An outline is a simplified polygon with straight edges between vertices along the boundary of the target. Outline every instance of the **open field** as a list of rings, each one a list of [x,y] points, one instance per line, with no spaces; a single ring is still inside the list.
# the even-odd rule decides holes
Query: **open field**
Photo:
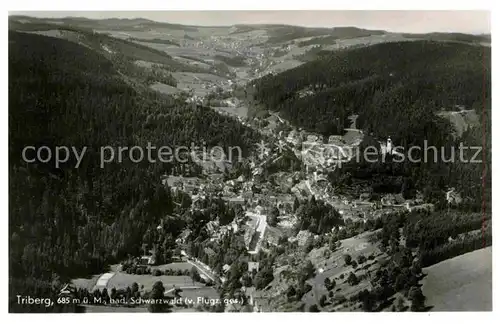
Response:
[[[152,271],[158,269],[162,271],[169,270],[183,270],[181,271],[187,270],[191,270],[193,266],[190,263],[186,262],[172,262],[174,263],[165,264],[161,265],[151,266]]]
[[[88,291],[92,291],[101,275],[97,275],[93,275],[92,277],[88,278],[78,278],[74,279],[71,281],[73,285],[77,288],[83,289],[87,289]]]
[[[217,299],[220,297],[218,292],[212,287],[200,287],[202,288],[190,289],[183,289],[180,293],[181,297],[186,298],[188,298],[196,302],[198,297],[202,297],[210,299]]]
[[[373,45],[386,42],[411,41],[412,40],[406,38],[400,34],[385,34],[381,35],[374,35],[361,37],[342,39],[337,39],[335,44],[327,46],[323,49],[334,50],[340,48],[355,46],[360,46]]]
[[[160,46],[156,46],[162,44],[153,44],[151,46],[157,49],[162,50],[173,56],[188,56],[200,59],[207,59],[212,58],[217,55],[223,55],[226,53],[211,48],[197,47],[185,47],[165,46],[167,45]],[[148,46],[150,46],[151,43],[148,43]]]
[[[209,82],[213,83],[227,81],[227,79],[218,76],[213,74],[205,73],[180,72],[173,72],[174,77],[180,82],[191,83],[205,82]]]
[[[96,283],[95,289],[102,289],[107,287],[109,280],[116,274],[112,272],[109,272],[102,275],[101,276]]]
[[[179,56],[174,56],[174,59],[184,64],[195,66],[204,69],[209,70],[211,67],[211,65],[207,63],[203,63],[199,61]]]
[[[129,38],[150,39],[156,38],[161,39],[165,39],[182,38],[185,34],[185,32],[181,30],[173,30],[161,28],[156,29],[152,30],[145,31],[137,30],[128,30],[124,31],[112,30],[96,30],[96,32],[108,34],[116,38],[127,39]]]
[[[164,276],[142,275],[137,275],[122,273],[117,273],[108,281],[107,286],[108,290],[114,287],[117,289],[126,289],[126,287],[131,286],[135,282],[140,286],[138,287],[144,286],[144,290],[149,291],[152,287],[155,282],[161,281],[167,290],[174,287],[195,286],[197,285],[202,286],[200,283],[193,283],[192,279],[188,276]]]
[[[438,113],[438,115],[445,118],[449,120],[454,127],[456,136],[460,137],[467,128],[472,127],[480,127],[481,123],[480,119],[474,110],[465,110],[460,112],[454,111],[450,111],[442,112]]]
[[[241,106],[237,107],[210,107],[213,109],[220,113],[221,113],[243,118],[247,117],[248,111],[248,107],[246,106]]]
[[[172,48],[178,48],[178,46],[170,44],[165,44],[148,42],[140,41],[134,41],[134,42],[144,46],[147,46],[157,50],[163,51],[168,53]]]
[[[59,38],[62,38],[63,36],[63,32],[60,30],[54,29],[56,30],[48,30],[29,32],[30,33],[36,34],[44,36]]]
[[[379,263],[386,259],[386,254],[382,253],[377,247],[369,242],[369,237],[376,232],[366,232],[364,233],[341,241],[341,246],[334,251],[326,246],[314,249],[305,256],[299,253],[288,257],[283,265],[274,270],[274,279],[265,291],[259,294],[259,305],[266,311],[290,307],[290,303],[286,301],[285,292],[289,284],[288,278],[290,272],[295,272],[304,259],[310,260],[316,271],[315,276],[305,281],[311,286],[311,290],[304,295],[300,301],[295,303],[295,307],[303,303],[306,310],[312,305],[318,305],[322,295],[329,295],[324,283],[325,278],[329,278],[331,281],[335,280],[335,287],[332,291],[336,299],[344,297],[348,299],[362,290],[371,288],[371,284],[365,276],[368,272],[372,272],[379,267]],[[359,303],[353,304],[347,301],[334,306],[334,300],[327,298],[327,303],[321,311],[360,311]],[[359,255],[363,255],[367,258],[373,254],[372,260],[367,260],[355,268],[351,265],[345,265],[344,254],[349,254],[355,261]],[[347,278],[352,271],[358,277],[359,283],[353,286],[348,283]],[[294,306],[288,309],[293,310]]]
[[[177,81],[177,88],[182,90],[186,90],[193,89],[195,95],[200,96],[204,96],[211,92],[216,86],[221,86],[227,83],[227,79],[217,76],[213,74],[203,73],[179,72],[173,72],[172,75]]]
[[[270,67],[268,72],[276,73],[280,73],[287,70],[294,68],[303,64],[304,63],[294,59],[288,59]]]
[[[305,301],[307,306],[318,303],[321,296],[329,294],[324,285],[325,277],[337,283],[335,288],[336,295],[340,294],[348,298],[353,295],[364,289],[370,288],[370,282],[366,279],[360,280],[359,284],[352,286],[347,283],[347,277],[352,271],[358,278],[368,272],[366,271],[372,271],[378,267],[377,261],[384,256],[377,247],[369,242],[369,237],[375,232],[367,232],[348,239],[341,240],[342,246],[332,253],[328,247],[323,247],[319,249],[313,249],[309,254],[309,258],[315,267],[317,272],[315,277],[307,281],[312,285],[312,290],[303,297],[303,301]],[[367,257],[373,254],[376,259],[372,260],[368,260],[354,268],[346,265],[343,258],[345,254],[349,254],[356,261],[358,256],[363,255]],[[334,308],[338,311],[346,310],[341,305]]]
[[[369,242],[369,237],[376,232],[365,232],[358,235],[347,239],[341,240],[341,247],[335,251],[330,253],[330,257],[326,258],[324,254],[326,250],[330,250],[326,246],[319,249],[314,249],[309,253],[309,257],[314,265],[318,268],[324,267],[328,268],[328,266],[337,263],[343,266],[343,254],[349,254],[354,259],[360,255],[368,256],[371,254],[379,255],[380,251],[375,245]],[[323,265],[327,262],[327,266]]]
[[[136,281],[139,286],[144,285],[144,290],[150,290],[153,284],[157,281],[162,281],[166,289],[171,289],[175,284],[175,288],[193,286],[205,287],[199,283],[194,284],[189,276],[164,276],[142,275],[134,275],[121,272],[118,271],[118,265],[112,265],[110,268],[110,272],[102,274],[95,275],[89,278],[81,278],[73,279],[72,282],[76,288],[85,289],[91,291],[96,288],[101,289],[105,287],[109,290],[114,287],[117,289],[125,288],[132,285]],[[151,270],[159,269],[163,271],[168,270],[190,270],[194,266],[187,262],[175,262],[168,264],[151,266]]]
[[[175,94],[181,92],[181,90],[180,90],[175,87],[161,83],[155,83],[150,86],[150,88],[154,90],[168,95],[173,94]]]
[[[433,307],[431,311],[492,311],[492,247],[488,247],[458,256],[423,269],[423,273],[428,275],[422,281],[422,289],[423,293],[426,297],[426,304]]]

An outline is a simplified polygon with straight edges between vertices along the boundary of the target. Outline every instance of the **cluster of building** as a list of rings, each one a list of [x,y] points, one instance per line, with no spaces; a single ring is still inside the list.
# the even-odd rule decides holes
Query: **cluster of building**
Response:
[[[263,247],[278,244],[279,238],[284,234],[280,228],[268,226],[267,218],[271,211],[279,211],[279,219],[287,223],[293,222],[293,207],[295,196],[291,193],[284,193],[274,190],[273,186],[262,179],[262,183],[258,178],[245,179],[243,176],[225,181],[221,173],[212,173],[207,178],[172,176],[167,176],[162,183],[168,184],[172,191],[182,191],[190,195],[192,203],[191,210],[202,210],[204,200],[210,197],[218,197],[224,200],[228,206],[233,207],[240,206],[244,212],[245,217],[236,219],[230,224],[221,226],[216,219],[206,224],[206,228],[212,240],[219,240],[226,234],[230,232],[242,232],[248,250],[252,253],[256,253]]]
[[[325,173],[332,171],[339,167],[344,163],[354,158],[358,148],[362,141],[364,136],[361,130],[349,129],[345,135],[332,135],[326,138],[319,134],[309,133],[304,130],[293,130],[289,132],[283,140],[292,146],[300,154],[300,158],[306,166],[306,172],[309,173],[317,171],[321,171]]]

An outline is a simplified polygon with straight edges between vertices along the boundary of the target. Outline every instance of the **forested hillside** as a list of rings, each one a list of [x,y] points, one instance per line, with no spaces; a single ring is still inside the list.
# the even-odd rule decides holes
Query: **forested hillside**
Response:
[[[229,117],[219,115],[208,108],[187,106],[183,100],[135,89],[125,82],[115,63],[89,48],[61,39],[10,31],[9,36],[9,272],[10,283],[11,311],[16,311],[15,295],[20,294],[47,297],[54,293],[52,283],[66,281],[69,277],[105,271],[106,265],[130,254],[139,253],[144,233],[156,227],[160,219],[172,213],[174,198],[169,189],[161,184],[161,175],[171,172],[197,173],[196,168],[190,164],[135,163],[126,158],[120,163],[109,163],[102,169],[99,164],[100,148],[104,146],[138,146],[145,148],[150,141],[155,146],[202,145],[240,146],[245,154],[258,137],[256,133]],[[53,163],[24,163],[21,154],[24,146],[43,146],[53,149],[57,146],[75,147],[79,152],[86,146],[88,151],[77,169],[74,157],[57,169]],[[33,311],[55,311],[63,309],[38,306]]]
[[[96,20],[83,17],[51,18],[39,18],[27,16],[16,16],[18,15],[9,17],[13,20],[20,21],[24,20],[29,22],[29,25],[38,24],[46,24],[47,22],[54,25],[62,23],[80,28],[111,30],[116,30],[121,31],[125,30],[146,31],[152,28],[167,28],[172,30],[197,31],[197,27],[177,24],[164,23],[142,18],[129,19],[111,18]],[[28,24],[21,24],[27,26]]]
[[[412,34],[406,33],[402,35],[406,38],[413,38],[430,40],[441,41],[448,41],[470,43],[474,44],[487,43],[491,43],[491,35],[487,35],[483,34],[479,35],[475,35],[459,33],[441,33],[435,32],[437,33],[421,34]]]
[[[470,206],[479,211],[483,201],[489,206],[490,199],[491,177],[489,173],[491,162],[491,48],[446,42],[414,41],[408,42],[388,43],[330,53],[316,60],[274,76],[270,75],[253,82],[247,91],[257,110],[262,109],[276,111],[297,126],[326,135],[341,134],[349,124],[348,115],[358,114],[357,127],[376,138],[384,140],[390,135],[394,144],[408,148],[413,145],[423,148],[426,140],[427,145],[445,149],[445,157],[449,158],[453,147],[458,158],[458,145],[484,147],[479,159],[484,163],[445,163],[439,155],[438,160],[425,163],[378,163],[345,165],[342,169],[343,177],[331,177],[335,185],[352,177],[369,180],[376,192],[378,185],[385,190],[400,192],[410,196],[417,190],[423,191],[427,199],[442,206],[444,202],[444,190],[455,185],[467,198]],[[449,121],[436,115],[441,109],[454,110],[456,105],[476,110],[481,119],[482,128],[470,129],[459,138],[454,139],[452,126]],[[391,179],[399,179],[398,183],[382,184],[380,179]],[[414,158],[422,157],[422,151],[416,151]]]
[[[268,24],[267,28],[269,35],[268,43],[274,44],[291,41],[302,38],[309,37],[325,36],[328,35],[333,39],[345,39],[370,36],[373,35],[381,35],[387,33],[380,30],[370,30],[353,27],[320,28],[311,28],[285,25],[269,26]]]
[[[142,40],[131,38],[126,40],[110,36],[104,33],[99,33],[90,28],[86,24],[82,25],[71,21],[63,25],[55,24],[42,20],[30,23],[19,23],[14,17],[10,17],[9,22],[9,30],[23,32],[40,34],[65,39],[87,47],[101,54],[127,70],[135,77],[145,77],[140,75],[143,69],[135,64],[136,61],[145,61],[153,63],[168,71],[201,72],[209,72],[200,68],[178,62],[165,52],[147,46],[136,42]],[[168,42],[156,39],[148,42]]]
[[[391,135],[400,140],[405,134],[400,131],[405,128],[407,133],[412,134],[414,129],[405,127],[409,123],[421,127],[413,115],[419,106],[428,112],[434,112],[442,107],[450,108],[457,104],[471,107],[482,103],[483,77],[490,83],[490,65],[491,56],[489,48],[453,43],[445,43],[426,41],[415,41],[378,44],[373,46],[335,52],[322,56],[316,60],[274,76],[268,76],[255,81],[254,100],[263,108],[278,111],[295,124],[327,135],[339,133],[345,125],[339,125],[336,119],[356,112],[360,115],[358,119],[359,127],[382,136]],[[299,97],[299,91],[308,89],[315,90],[313,95]],[[489,98],[489,87],[485,96]]]

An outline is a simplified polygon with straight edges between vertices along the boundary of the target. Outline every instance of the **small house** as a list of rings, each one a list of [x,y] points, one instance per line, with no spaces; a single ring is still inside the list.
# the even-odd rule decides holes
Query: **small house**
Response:
[[[255,270],[257,272],[259,271],[259,267],[260,263],[258,262],[248,262],[248,272],[251,273]]]

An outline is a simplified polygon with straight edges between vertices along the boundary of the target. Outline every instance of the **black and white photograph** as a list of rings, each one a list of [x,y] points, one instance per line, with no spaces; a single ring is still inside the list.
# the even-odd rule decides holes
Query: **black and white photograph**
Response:
[[[286,10],[284,3],[281,10],[15,11],[8,13],[8,164],[8,313],[161,313],[492,312],[492,65],[491,12],[486,10]]]

